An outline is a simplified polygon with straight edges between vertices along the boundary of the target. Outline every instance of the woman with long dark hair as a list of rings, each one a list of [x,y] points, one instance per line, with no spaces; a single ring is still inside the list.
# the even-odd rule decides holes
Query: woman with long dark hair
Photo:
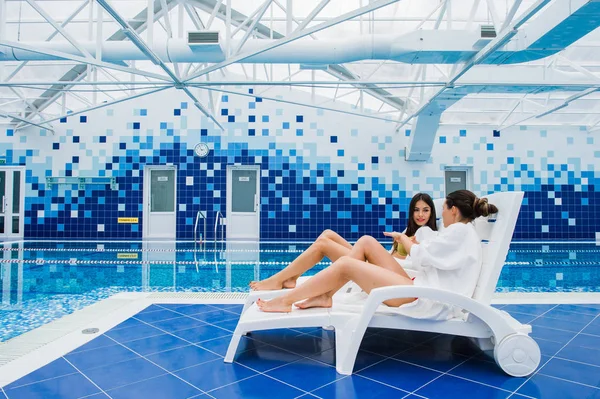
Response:
[[[337,233],[331,230],[325,230],[310,247],[285,268],[274,275],[264,280],[250,282],[251,290],[275,290],[285,288],[294,288],[299,277],[318,263],[325,257],[334,262],[343,256],[348,256],[353,246]],[[432,230],[437,230],[435,209],[433,201],[429,195],[424,193],[417,193],[411,200],[409,208],[406,234],[413,237],[418,229],[423,226],[427,226]],[[403,246],[395,243],[391,254],[397,259],[402,260],[407,256]]]

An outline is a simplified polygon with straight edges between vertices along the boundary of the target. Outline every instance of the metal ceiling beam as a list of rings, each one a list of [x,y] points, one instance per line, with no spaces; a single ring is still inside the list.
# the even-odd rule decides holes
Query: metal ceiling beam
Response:
[[[127,37],[145,54],[157,65],[166,72],[175,84],[177,88],[182,89],[192,100],[194,104],[203,114],[209,118],[222,130],[224,130],[223,126],[218,122],[214,115],[200,103],[193,93],[183,83],[176,75],[146,44],[123,18],[116,12],[112,6],[108,4],[107,0],[96,0],[104,9],[122,28]],[[166,8],[165,0],[161,0],[162,8]]]
[[[395,108],[400,109],[404,108],[404,101],[391,95],[388,91],[378,88],[376,84],[370,83],[359,83],[356,87],[360,88],[379,100]],[[211,14],[211,21],[215,16],[224,21],[226,20],[226,7],[222,4],[223,0],[188,0],[188,3],[193,5]],[[330,64],[326,72],[339,79],[351,82],[357,79],[355,75],[347,68],[342,65],[334,64]],[[281,39],[286,36],[258,22],[255,28],[256,35],[263,38]],[[231,21],[235,26],[239,26],[248,18],[243,14],[233,9],[231,11]]]
[[[315,26],[300,32],[294,33],[289,36],[278,40],[260,49],[233,56],[219,63],[201,70],[185,80],[184,82],[188,82],[199,77],[214,71],[218,70],[234,63],[240,62],[250,57],[278,47],[330,27],[338,24],[350,18],[356,17],[394,3],[401,0],[377,0],[366,6],[361,7],[357,9],[334,18],[327,22],[319,24]]]
[[[475,66],[480,64],[487,58],[503,46],[518,33],[518,29],[548,4],[551,0],[538,0],[515,21],[456,71],[452,75],[444,87],[434,93],[412,114],[399,124],[397,131],[415,117],[413,131],[410,137],[409,144],[406,148],[406,160],[425,161],[429,159],[442,114],[446,109],[464,96],[453,90],[447,90],[453,88],[456,82]]]
[[[77,65],[72,68],[57,80],[66,83],[53,86],[41,95],[42,98],[35,101],[33,103],[37,110],[42,111],[60,97],[62,91],[69,88],[69,81],[78,81],[84,78],[87,74],[87,65]],[[129,25],[138,33],[143,32],[146,28],[146,17],[148,13],[144,9],[134,17]],[[167,10],[162,9],[160,0],[154,0],[154,13],[159,16],[173,8],[177,4],[177,0],[166,0],[167,4]],[[107,41],[121,41],[126,38],[121,29],[108,38]],[[26,109],[26,118],[30,116],[30,111]]]

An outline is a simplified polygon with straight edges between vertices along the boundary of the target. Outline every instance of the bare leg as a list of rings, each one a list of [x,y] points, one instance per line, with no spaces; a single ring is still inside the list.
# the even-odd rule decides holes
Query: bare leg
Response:
[[[330,230],[325,230],[310,247],[294,260],[290,265],[274,275],[264,280],[258,282],[254,281],[250,283],[251,290],[274,290],[284,288],[294,288],[298,277],[318,263],[325,257],[329,258],[333,262],[341,257],[350,253],[352,246],[338,234]]]
[[[264,312],[290,312],[293,303],[309,298],[313,306],[331,306],[331,291],[351,280],[357,283],[368,294],[372,289],[386,286],[399,285],[412,285],[413,283],[411,279],[393,272],[384,268],[379,268],[359,260],[344,256],[337,261],[331,266],[320,272],[305,283],[282,296],[269,301],[258,300],[257,304]],[[397,307],[403,304],[413,302],[416,298],[396,298],[384,302],[389,306]],[[308,307],[306,303],[303,307]]]
[[[395,259],[376,239],[370,236],[362,236],[356,243],[350,252],[349,256],[355,259],[368,261],[371,264],[379,266],[405,277],[411,278]]]

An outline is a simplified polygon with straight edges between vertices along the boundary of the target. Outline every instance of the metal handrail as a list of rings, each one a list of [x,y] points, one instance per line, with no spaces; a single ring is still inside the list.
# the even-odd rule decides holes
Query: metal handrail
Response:
[[[203,224],[204,226],[203,231],[203,235],[200,240],[200,248],[203,249],[206,238],[207,221],[205,212],[199,211],[198,210],[197,214],[194,227],[194,259],[197,272],[199,272],[199,263],[197,257],[197,251],[198,237],[197,233],[199,220],[203,218]]]
[[[194,231],[194,243],[198,242],[198,237],[197,233],[199,220],[202,219],[203,221],[203,234],[200,238],[200,241],[203,245],[206,238],[206,231],[207,227],[206,223],[207,221],[205,213],[201,211],[198,211],[197,214],[195,222]]]
[[[214,242],[215,248],[216,250],[217,235],[217,231],[219,224],[220,221],[222,221],[223,217],[222,213],[219,211],[217,211],[215,219],[214,238]],[[222,222],[221,225],[221,241],[225,240],[224,239],[224,232]]]

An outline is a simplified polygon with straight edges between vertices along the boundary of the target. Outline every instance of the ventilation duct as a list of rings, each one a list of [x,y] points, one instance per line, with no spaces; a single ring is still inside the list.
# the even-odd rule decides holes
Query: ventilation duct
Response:
[[[189,46],[208,45],[219,45],[219,31],[190,31],[187,35],[187,43]]]

